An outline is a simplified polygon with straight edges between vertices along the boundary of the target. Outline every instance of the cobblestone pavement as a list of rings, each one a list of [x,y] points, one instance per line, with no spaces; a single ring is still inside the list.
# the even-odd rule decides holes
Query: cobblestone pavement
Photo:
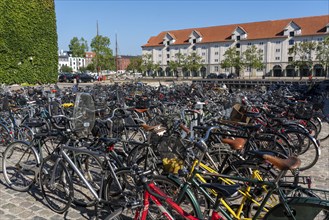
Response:
[[[61,215],[55,213],[48,208],[43,200],[40,189],[36,186],[32,188],[29,192],[18,192],[11,189],[6,186],[3,176],[1,171],[0,176],[0,220],[23,219],[31,219],[36,220],[49,219],[53,220],[66,219],[92,219],[94,215],[94,210],[72,206],[68,211],[68,212]],[[328,140],[321,144],[322,153],[318,162],[314,167],[309,170],[302,172],[301,175],[310,175],[313,179],[312,187],[328,189],[329,191],[329,140]],[[2,165],[0,165],[0,170],[2,170]]]

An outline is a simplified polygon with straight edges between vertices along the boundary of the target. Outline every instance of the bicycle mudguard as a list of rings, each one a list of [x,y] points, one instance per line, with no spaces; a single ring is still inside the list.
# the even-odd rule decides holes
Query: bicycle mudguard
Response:
[[[288,203],[291,209],[294,214],[294,218],[298,220],[300,219],[307,220],[311,220],[315,219],[318,215],[324,215],[324,220],[327,214],[328,216],[329,208],[329,201],[327,200],[322,200],[317,198],[311,197],[294,197],[289,199]],[[269,210],[269,212],[265,215],[264,219],[267,220],[284,220],[288,219],[288,216],[286,215],[286,211],[283,204],[281,203]],[[321,213],[320,212],[322,211],[325,210],[325,212]]]
[[[196,209],[196,217],[200,218],[201,219],[203,218],[203,214],[201,210],[198,202],[195,196],[189,186],[186,186],[185,192],[193,204]],[[167,178],[173,181],[179,185],[177,186],[181,186],[182,184],[182,183],[178,177],[178,176],[172,174],[168,174],[170,175],[167,175]]]

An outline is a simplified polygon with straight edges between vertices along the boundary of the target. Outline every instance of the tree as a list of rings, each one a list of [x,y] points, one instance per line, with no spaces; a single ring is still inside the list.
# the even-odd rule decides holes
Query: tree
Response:
[[[88,70],[92,72],[96,72],[96,67],[94,63],[91,63],[87,65],[86,70]]]
[[[142,66],[143,62],[142,57],[135,57],[130,59],[130,63],[127,67],[127,70],[130,70],[134,72],[142,72],[142,68],[143,70]]]
[[[179,53],[175,54],[175,56],[176,60],[172,61],[169,61],[168,68],[169,66],[170,70],[174,73],[174,77],[175,75],[178,76],[178,68],[184,67],[183,66],[183,65],[186,61],[186,56],[180,53]]]
[[[294,66],[298,67],[301,80],[304,74],[305,75],[307,74],[303,72],[302,73],[302,69],[306,69],[304,68],[311,69],[312,67],[313,62],[312,57],[312,50],[313,52],[316,48],[316,43],[314,42],[301,42],[299,43],[295,43],[292,48],[289,49],[288,53],[289,55],[293,55],[293,60],[288,63],[292,64]]]
[[[235,46],[234,46],[227,49],[224,54],[225,59],[223,61],[222,59],[221,66],[223,68],[230,68],[230,73],[233,73],[233,67],[235,70],[236,74],[240,76],[240,70],[243,68],[244,64],[240,55],[239,51],[237,51]]]
[[[151,70],[153,75],[154,74],[153,72],[154,68],[155,70],[153,61],[152,56],[152,54],[144,54],[142,57],[143,62],[142,69],[144,69],[147,73],[148,76],[150,73]]]
[[[319,42],[316,48],[316,60],[318,60],[320,64],[322,64],[324,68],[325,72],[325,77],[329,77],[329,37],[326,37],[323,42]]]
[[[81,36],[80,41],[77,37],[73,37],[70,42],[69,47],[70,51],[72,52],[72,56],[75,57],[83,57],[86,51],[88,51],[88,46],[87,41],[83,38]]]
[[[254,45],[252,46],[247,48],[242,54],[244,66],[246,66],[250,68],[249,79],[251,74],[255,69],[259,69],[263,68],[262,55],[261,51],[256,49],[258,48]]]
[[[191,72],[190,73],[198,71],[202,66],[201,62],[202,58],[201,56],[197,55],[198,54],[194,52],[190,54],[186,57],[185,63],[184,61],[183,63],[183,67],[184,67]]]
[[[60,70],[62,72],[73,72],[73,69],[69,66],[68,66],[65,65],[61,67]]]
[[[110,38],[101,35],[97,35],[92,39],[91,43],[91,47],[92,51],[96,53],[95,57],[93,59],[97,72],[101,70],[112,69],[114,69],[115,65],[115,60],[113,57],[113,53],[111,49],[109,48],[110,44]]]

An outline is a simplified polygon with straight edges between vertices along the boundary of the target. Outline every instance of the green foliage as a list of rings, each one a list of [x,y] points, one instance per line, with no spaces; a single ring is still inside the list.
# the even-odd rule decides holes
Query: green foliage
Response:
[[[198,55],[196,55],[198,54],[194,52],[190,54],[186,57],[185,63],[184,61],[182,65],[182,66],[188,70],[192,72],[193,71],[199,71],[202,66],[201,61],[202,59],[203,58]]]
[[[29,84],[57,82],[57,75],[58,55],[55,11],[54,6],[54,0],[1,0],[0,5],[0,83],[12,84],[31,83]]]
[[[317,60],[323,65],[326,72],[328,75],[329,61],[329,36],[325,38],[324,41],[318,43],[318,44],[316,48],[316,60]]]
[[[259,69],[263,68],[262,55],[260,51],[261,50],[257,50],[257,47],[253,45],[254,46],[249,47],[244,51],[242,55],[244,64],[245,66],[250,67],[251,70],[258,69]],[[250,75],[249,76],[250,78]]]
[[[61,67],[60,71],[63,72],[73,72],[73,69],[69,66],[65,66],[65,65]]]
[[[73,37],[70,42],[69,48],[72,53],[72,56],[75,57],[84,57],[85,52],[88,51],[88,45],[86,40],[82,37],[81,36],[80,41],[77,37]]]
[[[143,67],[142,66],[143,62],[142,57],[134,57],[136,58],[131,58],[130,61],[130,63],[127,68],[128,72],[130,70],[134,72],[141,72],[143,71]]]
[[[113,58],[113,54],[111,49],[109,48],[110,44],[110,38],[101,35],[97,35],[92,39],[91,43],[91,47],[92,51],[96,53],[96,55],[93,61],[98,71],[103,70],[105,70],[114,69],[115,65],[115,61]]]
[[[232,69],[235,68],[236,72],[237,72],[244,67],[244,62],[243,64],[242,59],[240,55],[236,50],[235,46],[233,46],[226,50],[224,54],[225,59],[221,62],[221,67],[224,68],[230,68],[231,70],[230,72],[232,73]]]
[[[300,43],[295,43],[288,53],[289,55],[293,55],[293,60],[288,63],[292,64],[294,66],[298,67],[299,70],[306,66],[306,67],[311,68],[313,63],[312,56],[311,58],[312,50],[313,52],[316,48],[316,43],[314,42],[298,42]],[[300,76],[302,77],[302,75],[300,72]]]

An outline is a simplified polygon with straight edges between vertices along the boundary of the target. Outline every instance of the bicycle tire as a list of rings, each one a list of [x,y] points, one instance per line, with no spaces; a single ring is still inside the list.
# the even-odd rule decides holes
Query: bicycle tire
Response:
[[[0,153],[3,153],[5,149],[6,146],[11,142],[12,138],[10,134],[9,129],[4,125],[0,123],[0,150],[1,148]]]
[[[102,181],[103,170],[102,166],[102,162],[96,157],[87,153],[81,152],[72,154],[72,160],[80,171],[96,191],[98,191],[101,189]],[[68,169],[70,173],[74,190],[73,197],[73,204],[85,207],[89,207],[96,204],[96,200],[93,195],[90,191],[85,184],[76,173],[74,170],[69,167]]]
[[[326,119],[322,120],[322,126],[321,130],[318,135],[318,138],[320,142],[323,142],[329,138],[329,119]]]
[[[321,150],[315,138],[310,135],[310,134],[296,130],[286,130],[285,133],[286,137],[288,137],[289,142],[294,146],[295,150],[295,152],[300,159],[301,159],[302,163],[299,169],[301,171],[303,171],[309,169],[314,166],[317,162],[321,153]]]
[[[329,202],[327,201],[322,200],[314,198],[291,198],[288,202],[289,206],[292,210],[294,214],[295,219],[300,220],[298,219],[313,220],[328,220],[329,216]],[[278,204],[278,205],[274,207],[264,216],[264,220],[278,220],[291,219],[286,215],[286,211],[283,204]]]
[[[25,192],[29,190],[36,180],[36,175],[38,171],[40,163],[38,155],[36,151],[29,143],[22,141],[15,141],[8,145],[6,149],[3,154],[2,166],[4,178],[9,187],[17,191]]]
[[[41,166],[39,178],[42,193],[50,209],[57,213],[61,214],[67,211],[72,203],[73,193],[74,193],[72,180],[68,170],[62,159],[61,159],[53,154],[46,158],[43,162]],[[54,183],[51,183],[51,179],[55,181]],[[56,162],[57,159],[61,160],[56,163]],[[53,169],[57,169],[54,172]]]

